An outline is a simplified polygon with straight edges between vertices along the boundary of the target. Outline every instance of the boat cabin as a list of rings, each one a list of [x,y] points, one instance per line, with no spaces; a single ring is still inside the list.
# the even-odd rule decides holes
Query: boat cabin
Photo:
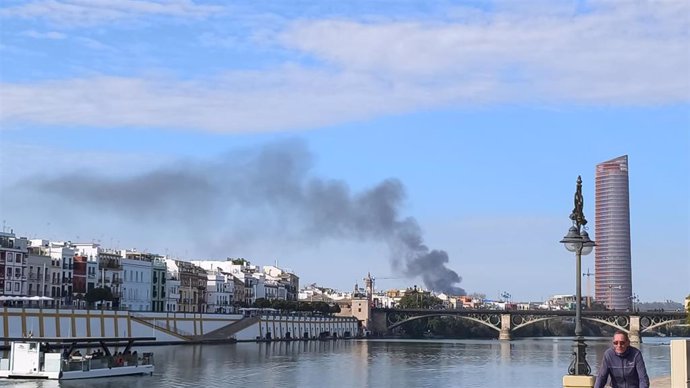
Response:
[[[149,352],[139,354],[130,350],[135,341],[153,341],[155,337],[129,337],[123,338],[11,338],[9,357],[0,359],[0,378],[74,379],[119,376],[126,375],[151,375],[154,369],[153,354]],[[123,350],[112,353],[110,347]],[[85,349],[95,349],[87,353]]]

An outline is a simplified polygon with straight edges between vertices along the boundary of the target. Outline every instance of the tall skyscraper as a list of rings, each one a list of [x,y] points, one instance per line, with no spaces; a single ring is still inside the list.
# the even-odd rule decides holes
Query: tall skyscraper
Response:
[[[595,240],[597,244],[595,252],[595,299],[605,304],[609,309],[624,310],[631,308],[632,284],[629,198],[628,157],[624,155],[597,165],[595,179]]]

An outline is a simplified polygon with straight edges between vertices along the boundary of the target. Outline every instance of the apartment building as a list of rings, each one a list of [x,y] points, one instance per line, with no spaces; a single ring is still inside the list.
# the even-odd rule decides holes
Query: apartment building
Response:
[[[27,279],[26,275],[28,248],[28,239],[21,237],[17,238],[13,231],[7,232],[0,232],[0,294],[6,296],[27,296]],[[5,301],[6,305],[16,304],[16,302],[11,302]]]

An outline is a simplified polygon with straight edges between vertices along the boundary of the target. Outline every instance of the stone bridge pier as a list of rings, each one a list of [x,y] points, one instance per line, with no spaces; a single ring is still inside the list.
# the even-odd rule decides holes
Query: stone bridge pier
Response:
[[[628,334],[630,342],[638,344],[641,343],[640,330],[640,315],[631,315],[629,319],[629,332]]]
[[[501,314],[501,325],[499,335],[499,340],[511,340],[511,333],[510,335],[511,327],[511,315],[509,314]]]

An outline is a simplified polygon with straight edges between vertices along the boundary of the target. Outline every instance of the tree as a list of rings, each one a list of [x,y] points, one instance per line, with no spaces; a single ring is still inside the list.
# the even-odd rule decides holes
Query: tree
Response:
[[[111,289],[108,287],[100,287],[98,288],[94,288],[88,291],[84,298],[89,304],[90,307],[96,302],[101,302],[101,308],[103,308],[103,301],[112,301],[113,297]]]
[[[416,290],[405,294],[397,305],[401,308],[418,309],[440,308],[442,306],[442,302],[439,298],[432,296],[428,293],[420,292]]]
[[[330,313],[330,306],[329,304],[325,302],[320,301],[318,302],[313,302],[312,305],[313,311],[319,312],[325,315]]]
[[[247,260],[243,258],[227,258],[227,260],[232,262],[233,265],[250,265],[250,262]]]
[[[297,311],[305,311],[303,312],[313,311],[314,309],[311,303],[309,302],[305,302],[299,301],[297,307]]]
[[[267,299],[263,298],[259,298],[257,299],[256,299],[253,305],[258,308],[267,308],[271,307],[271,301]]]
[[[288,306],[287,301],[280,299],[273,299],[275,300],[271,300],[271,307],[278,310],[288,310]]]
[[[686,321],[687,324],[690,324],[690,294],[685,298],[687,316]]]

